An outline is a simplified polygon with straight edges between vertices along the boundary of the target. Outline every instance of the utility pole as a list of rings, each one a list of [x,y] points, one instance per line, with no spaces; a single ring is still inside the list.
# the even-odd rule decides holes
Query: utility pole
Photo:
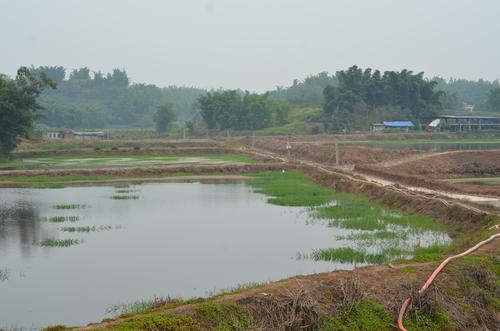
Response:
[[[339,168],[339,162],[340,164],[339,155],[339,149],[338,142],[336,142],[335,145],[336,164],[336,168]]]
[[[252,149],[255,145],[255,131],[252,131]]]
[[[183,128],[183,138],[185,141],[186,137],[186,128]]]
[[[290,138],[288,134],[287,136],[287,145],[286,143],[287,155],[290,160],[291,155],[291,151]]]

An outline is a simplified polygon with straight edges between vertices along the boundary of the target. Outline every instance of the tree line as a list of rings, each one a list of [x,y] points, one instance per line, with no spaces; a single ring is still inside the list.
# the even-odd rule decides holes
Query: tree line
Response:
[[[17,72],[15,80],[0,74],[0,158],[9,154],[16,146],[20,138],[28,136],[33,126],[33,122],[39,112],[43,107],[39,104],[37,100],[45,88],[55,88],[55,84],[45,73],[35,73],[25,67],[21,67]]]
[[[329,86],[324,89],[324,113],[335,129],[348,130],[366,128],[369,121],[374,119],[376,109],[386,112],[388,108],[404,116],[408,120],[413,120],[419,122],[430,121],[437,111],[442,111],[441,99],[445,93],[441,91],[435,91],[436,82],[424,79],[423,73],[414,74],[412,71],[404,70],[400,72],[388,71],[382,73],[378,70],[363,69],[353,66],[346,70],[337,72],[336,76],[338,80],[337,86]]]
[[[277,100],[271,100],[268,93],[263,94],[259,94],[234,90],[228,91],[220,91],[210,92],[198,98],[198,103],[202,118],[208,129],[217,129],[256,130],[275,125],[281,125],[286,123],[288,114],[290,108],[288,102]]]
[[[132,84],[125,70],[115,69],[111,73],[93,72],[87,67],[75,69],[68,73],[66,69],[60,66],[44,66],[30,69],[36,74],[43,72],[57,84],[57,90],[47,90],[41,95],[39,102],[45,109],[42,116],[37,122],[51,127],[62,128],[83,129],[118,127],[128,127],[149,128],[155,126],[155,114],[159,106],[172,103],[180,120],[190,120],[195,112],[194,106],[196,99],[207,91],[198,88],[173,86],[162,88],[148,84]]]

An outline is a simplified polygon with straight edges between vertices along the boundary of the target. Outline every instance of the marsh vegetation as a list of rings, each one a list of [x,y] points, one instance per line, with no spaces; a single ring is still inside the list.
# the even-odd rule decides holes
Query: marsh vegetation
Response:
[[[319,222],[330,228],[350,230],[347,234],[335,236],[336,244],[341,243],[340,247],[315,249],[311,252],[297,252],[297,258],[339,262],[344,263],[359,263],[378,264],[411,257],[417,253],[424,253],[427,248],[446,246],[450,241],[443,226],[430,218],[419,215],[403,215],[397,212],[388,210],[379,205],[359,196],[337,192],[317,185],[303,175],[295,173],[283,173],[275,172],[255,175],[249,182],[256,190],[269,196],[267,201],[272,204],[290,206],[301,206],[308,207],[309,217],[308,224],[313,224]]]

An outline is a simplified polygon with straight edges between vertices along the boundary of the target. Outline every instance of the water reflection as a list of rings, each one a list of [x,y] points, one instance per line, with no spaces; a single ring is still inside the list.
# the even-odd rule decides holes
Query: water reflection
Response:
[[[13,205],[7,206],[4,201],[0,206],[0,252],[5,250],[9,247],[17,245],[23,256],[29,256],[32,250],[37,248],[32,245],[33,242],[39,241],[42,234],[40,222],[39,212],[31,202],[27,201],[16,201]]]

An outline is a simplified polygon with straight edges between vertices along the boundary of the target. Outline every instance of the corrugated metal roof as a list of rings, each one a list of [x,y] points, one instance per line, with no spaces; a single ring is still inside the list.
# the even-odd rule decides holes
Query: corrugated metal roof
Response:
[[[436,118],[451,119],[484,119],[495,120],[499,120],[500,118],[496,117],[488,116],[476,116],[458,115],[440,115],[435,117],[438,117]]]
[[[412,127],[415,125],[410,121],[387,121],[389,122],[384,121],[383,123],[385,127]]]

